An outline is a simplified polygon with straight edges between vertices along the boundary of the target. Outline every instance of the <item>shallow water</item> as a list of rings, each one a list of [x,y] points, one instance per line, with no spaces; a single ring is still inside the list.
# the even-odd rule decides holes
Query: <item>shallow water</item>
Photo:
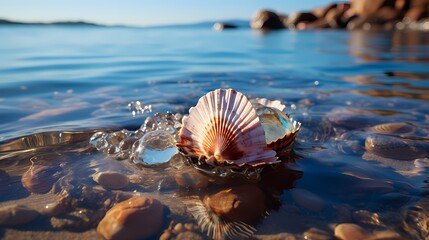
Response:
[[[41,214],[36,221],[20,226],[0,227],[0,236],[7,239],[19,237],[44,238],[61,232],[65,237],[96,238],[95,228],[103,215],[113,204],[134,195],[152,196],[160,200],[166,208],[163,228],[152,238],[157,239],[171,222],[197,224],[188,209],[205,197],[226,189],[243,187],[249,191],[262,190],[265,214],[249,221],[259,237],[275,234],[289,234],[298,238],[319,236],[332,237],[336,224],[355,223],[369,232],[392,231],[407,239],[423,239],[428,237],[429,205],[427,198],[429,167],[429,70],[429,33],[404,31],[391,32],[337,31],[283,31],[264,33],[244,29],[219,32],[201,28],[149,28],[55,27],[0,27],[0,159],[0,207],[19,202],[42,213],[47,204],[60,201],[67,202],[67,207],[53,217]],[[142,167],[126,160],[120,161],[111,155],[96,150],[88,141],[95,131],[137,130],[147,117],[159,112],[186,113],[206,92],[218,88],[234,88],[251,98],[260,97],[279,100],[287,106],[286,112],[302,123],[293,151],[282,156],[283,163],[276,167],[264,169],[260,182],[232,181],[210,177],[182,164],[182,159],[175,159],[174,163],[152,167]],[[122,190],[106,190],[93,180],[93,175],[105,171],[117,171],[130,177],[130,184]],[[30,191],[21,180],[31,166],[48,169],[40,184]],[[202,237],[207,236],[204,231],[194,230]]]

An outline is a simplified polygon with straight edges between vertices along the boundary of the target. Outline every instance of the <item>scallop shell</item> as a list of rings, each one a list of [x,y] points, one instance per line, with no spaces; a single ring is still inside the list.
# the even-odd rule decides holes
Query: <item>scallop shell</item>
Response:
[[[282,111],[285,109],[285,105],[281,104],[279,100],[272,101],[265,99],[256,99],[253,101],[253,105],[257,113],[265,132],[266,142],[269,148],[277,151],[280,150],[285,149],[291,145],[299,131],[302,123],[295,121]]]
[[[256,98],[249,101],[254,105],[257,104],[260,104],[267,107],[274,108],[275,108],[282,112],[286,109],[286,106],[282,104],[279,100],[269,100],[265,98]]]
[[[275,151],[268,149],[266,143],[264,130],[257,114],[252,105],[244,95],[231,89],[218,89],[208,93],[200,99],[195,107],[191,108],[187,117],[183,119],[183,125],[179,135],[180,140],[177,146],[186,154],[202,159],[208,164],[214,166],[221,166],[232,165],[241,166],[248,165],[253,167],[267,164],[271,164],[279,162]]]

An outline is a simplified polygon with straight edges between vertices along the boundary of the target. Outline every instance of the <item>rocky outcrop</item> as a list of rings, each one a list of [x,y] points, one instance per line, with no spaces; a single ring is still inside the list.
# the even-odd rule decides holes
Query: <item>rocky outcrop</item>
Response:
[[[261,30],[268,29],[280,29],[285,28],[284,20],[283,16],[274,12],[267,10],[261,10],[257,12],[256,13],[250,23],[251,28],[256,29],[263,29]]]
[[[300,30],[324,28],[345,28],[350,30],[361,29],[369,30],[374,29],[384,29],[389,30],[395,28],[403,29],[404,28],[429,29],[429,0],[349,0],[349,2],[334,3],[307,11],[293,13],[288,16],[270,11],[264,10],[258,11],[251,20],[250,24],[253,29],[262,29],[266,30],[287,28]]]

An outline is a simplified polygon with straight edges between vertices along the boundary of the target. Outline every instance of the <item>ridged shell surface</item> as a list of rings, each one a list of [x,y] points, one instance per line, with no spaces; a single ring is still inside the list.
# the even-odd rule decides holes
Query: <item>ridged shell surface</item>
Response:
[[[256,98],[249,101],[253,104],[259,103],[257,104],[260,104],[266,106],[266,107],[275,108],[282,112],[286,109],[286,106],[283,104],[278,100],[269,100],[265,98]]]
[[[265,132],[266,142],[269,148],[277,151],[285,149],[289,147],[293,142],[301,127],[301,123],[295,121],[282,111],[286,108],[279,100],[272,101],[264,98],[260,99],[252,99],[253,106],[256,111]]]
[[[183,119],[183,125],[180,134],[180,142],[176,145],[180,148],[187,154],[199,158],[205,158],[205,162],[210,165],[217,166],[233,165],[242,166],[244,165],[255,166],[279,162],[275,151],[267,149],[264,130],[255,110],[252,105],[244,95],[231,89],[218,89],[208,93],[200,99],[195,107],[191,108],[187,117]]]

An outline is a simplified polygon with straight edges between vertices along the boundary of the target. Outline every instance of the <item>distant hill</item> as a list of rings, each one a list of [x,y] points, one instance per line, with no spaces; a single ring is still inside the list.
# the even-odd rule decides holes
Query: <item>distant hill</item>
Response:
[[[21,22],[13,21],[2,19],[0,19],[0,25],[52,25],[71,26],[104,26],[98,24],[90,23],[82,21],[63,21],[47,23],[35,22]]]
[[[194,27],[201,28],[212,28],[215,23],[224,23],[234,25],[240,28],[250,28],[249,21],[251,20],[232,19],[230,20],[209,21],[208,21],[193,23],[173,24],[160,25],[144,27],[147,28],[173,28],[171,27],[178,28],[196,28]]]
[[[231,19],[232,20],[209,21],[199,22],[195,23],[173,24],[150,26],[141,27],[144,28],[172,28],[170,27],[177,28],[211,28],[216,23],[224,23],[234,25],[240,28],[249,28],[249,20]],[[105,25],[92,23],[81,21],[62,21],[46,23],[40,22],[26,22],[12,21],[4,19],[0,19],[0,25],[24,25],[47,26],[53,26],[51,25],[58,26],[97,26],[106,27],[111,25]],[[116,25],[110,27],[134,27],[141,28],[136,26]]]

